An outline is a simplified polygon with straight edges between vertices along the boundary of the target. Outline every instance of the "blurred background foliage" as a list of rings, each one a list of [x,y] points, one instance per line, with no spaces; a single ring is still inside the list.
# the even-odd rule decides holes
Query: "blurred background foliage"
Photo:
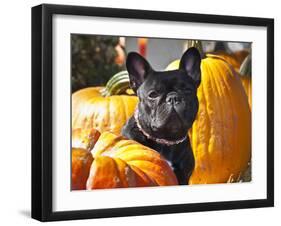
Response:
[[[71,34],[72,74],[72,93],[80,89],[93,86],[104,86],[111,77],[120,71],[125,70],[126,52],[136,51],[145,57],[148,60],[155,70],[163,70],[173,61],[179,58],[188,47],[188,40],[178,39],[145,38],[137,37],[124,37],[99,35]],[[245,53],[247,54],[251,47],[251,43],[218,41],[202,41],[202,49],[204,53],[217,52],[221,51],[225,53],[232,54],[236,52]]]
[[[71,81],[72,87],[72,92],[73,92],[82,88],[92,86],[100,86],[105,84],[111,76],[120,71],[124,69],[124,65],[121,65],[116,62],[117,53],[116,46],[118,46],[119,41],[119,37],[109,36],[99,36],[87,35],[73,34],[71,35],[72,71]]]

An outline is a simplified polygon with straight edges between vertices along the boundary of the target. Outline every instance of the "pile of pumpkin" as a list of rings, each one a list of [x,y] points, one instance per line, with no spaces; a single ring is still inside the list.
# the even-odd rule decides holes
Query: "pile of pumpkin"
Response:
[[[171,168],[162,156],[157,152],[132,140],[128,140],[120,135],[123,126],[132,115],[139,100],[130,89],[127,71],[122,71],[111,78],[105,87],[93,87],[82,89],[72,94],[72,190],[105,188],[151,186],[177,185],[177,180]],[[201,64],[202,80],[197,93],[199,101],[199,109],[196,120],[188,134],[195,157],[195,168],[188,184],[224,183],[240,181],[248,167],[251,157],[251,61],[249,52],[243,51],[235,54],[228,54],[224,52],[219,52],[206,54]],[[177,69],[179,61],[173,61],[165,70],[172,70]]]

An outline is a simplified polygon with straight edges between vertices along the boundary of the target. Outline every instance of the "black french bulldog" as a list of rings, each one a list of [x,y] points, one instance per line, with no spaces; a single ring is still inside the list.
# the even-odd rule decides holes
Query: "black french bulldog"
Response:
[[[127,58],[126,65],[129,75],[131,88],[133,89],[139,98],[139,103],[134,115],[128,121],[122,130],[122,134],[127,138],[132,139],[157,151],[164,156],[173,169],[180,185],[187,184],[195,165],[192,149],[187,134],[189,128],[191,128],[196,116],[198,109],[197,89],[201,80],[201,72],[200,67],[201,59],[199,51],[195,48],[189,48],[183,55],[180,61],[179,69],[171,71],[154,71],[148,62],[140,55],[134,52],[129,53]]]

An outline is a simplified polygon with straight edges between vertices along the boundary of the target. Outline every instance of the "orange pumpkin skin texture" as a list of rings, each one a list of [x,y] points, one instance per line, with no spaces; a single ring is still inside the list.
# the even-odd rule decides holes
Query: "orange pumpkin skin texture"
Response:
[[[228,63],[237,71],[239,71],[241,63],[232,55],[227,53],[223,51],[218,51],[216,52],[207,54],[208,57],[214,57],[219,58],[226,61]]]
[[[86,183],[89,173],[93,158],[90,152],[84,149],[78,148],[72,148],[72,182],[71,180],[72,186],[72,190],[85,190],[86,188]]]
[[[222,53],[221,53],[217,55],[223,58],[226,62],[232,65],[237,72],[241,71],[240,70],[240,67],[243,61],[247,56],[249,53],[248,51],[242,50],[237,52],[236,52],[231,55],[230,54]],[[249,76],[241,76],[240,74],[241,83],[242,81],[243,86],[248,98],[248,102],[250,106],[250,110],[251,109],[252,99],[252,88],[251,77]]]
[[[226,183],[230,177],[237,179],[246,168],[251,156],[251,114],[244,89],[237,73],[224,61],[218,58],[208,57],[201,62],[202,80],[197,92],[199,100],[199,108],[197,117],[190,132],[190,139],[196,161],[195,168],[189,182],[193,184],[218,183]]]
[[[212,54],[207,54],[207,58],[203,59],[201,63],[201,83],[197,90],[197,94],[199,102],[199,108],[196,119],[189,133],[190,140],[194,154],[195,160],[195,168],[189,181],[190,184],[224,183],[229,181],[230,177],[234,182],[239,178],[240,174],[244,172],[248,165],[251,154],[251,115],[249,106],[247,102],[247,97],[242,85],[239,75],[233,69],[222,57]],[[179,60],[176,60],[169,65],[166,70],[174,70],[178,68]]]
[[[95,87],[80,90],[72,95],[72,129],[79,128],[87,129],[94,128],[100,132],[109,131],[119,135],[123,126],[130,117],[132,116],[138,101],[138,98],[134,96],[122,95],[116,95],[105,97],[102,96],[101,93],[102,88],[98,87],[95,90]]]
[[[223,51],[219,51],[212,53],[208,53],[207,56],[211,56],[218,57],[224,60],[228,63],[233,66],[236,71],[239,72],[240,68],[241,65],[243,61],[249,54],[249,52],[245,50],[240,50],[242,51],[238,51],[231,54],[228,53]]]
[[[221,51],[216,53],[215,53],[227,62],[234,67],[234,69],[238,72],[240,71],[240,67],[241,65],[245,59],[249,54],[250,53],[246,50],[239,50],[241,51],[237,51],[231,54],[226,53]],[[250,110],[251,109],[252,101],[252,86],[251,77],[249,76],[241,76],[240,74],[240,78],[242,82],[243,86],[248,98],[248,102],[250,106]]]
[[[245,59],[249,54],[249,52],[245,50],[241,50],[241,51],[234,52],[233,54],[229,54],[222,51],[221,51],[214,53],[216,56],[220,57],[228,63],[233,66],[236,71],[238,72],[240,71],[240,67],[243,62]],[[252,99],[252,86],[251,77],[249,76],[240,76],[243,86],[248,98],[248,102],[250,106],[250,110],[251,109]]]
[[[90,151],[94,146],[98,139],[100,135],[100,132],[94,129],[86,129],[79,128],[72,130],[72,147],[86,149],[84,150]]]
[[[86,88],[79,90],[72,94],[72,116],[74,116],[78,114],[80,109],[89,98],[89,97],[100,96],[101,96],[101,91],[105,88],[103,87],[88,87],[90,88]]]
[[[121,136],[117,136],[112,133],[107,132],[102,133],[98,141],[91,152],[93,156],[94,160],[91,167],[89,177],[87,183],[87,189],[91,190],[92,189],[130,187],[155,186],[177,185],[177,179],[169,165],[161,155],[157,152],[132,140],[128,140]]]

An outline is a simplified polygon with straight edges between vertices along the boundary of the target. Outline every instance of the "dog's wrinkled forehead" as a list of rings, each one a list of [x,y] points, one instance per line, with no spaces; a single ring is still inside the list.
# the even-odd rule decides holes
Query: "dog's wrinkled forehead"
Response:
[[[147,91],[152,89],[155,90],[166,92],[177,91],[181,89],[183,87],[187,87],[191,89],[196,89],[196,85],[193,79],[186,75],[185,71],[175,70],[173,71],[153,72],[154,73],[149,76],[141,87],[141,89],[143,89]]]

